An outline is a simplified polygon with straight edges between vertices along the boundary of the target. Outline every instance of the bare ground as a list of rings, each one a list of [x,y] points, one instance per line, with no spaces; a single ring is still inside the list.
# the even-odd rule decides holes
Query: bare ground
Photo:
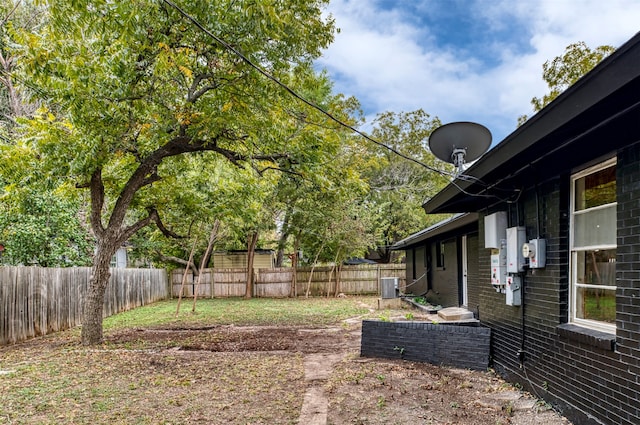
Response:
[[[359,357],[360,325],[356,321],[337,327],[310,328],[294,327],[252,327],[218,326],[194,329],[138,329],[111,333],[102,347],[86,348],[77,345],[77,337],[65,332],[0,349],[0,424],[47,424],[68,423],[115,424],[326,424],[565,424],[569,422],[529,395],[518,391],[491,372],[478,372],[396,360],[367,359]]]

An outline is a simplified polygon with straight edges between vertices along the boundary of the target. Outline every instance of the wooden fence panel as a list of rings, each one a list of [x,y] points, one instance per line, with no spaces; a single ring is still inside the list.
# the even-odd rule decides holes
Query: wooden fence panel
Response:
[[[0,341],[0,345],[12,343],[36,336],[73,327],[81,323],[84,297],[87,290],[91,273],[89,268],[0,267]],[[168,290],[166,271],[162,269],[112,269],[110,281],[105,294],[104,309],[104,317],[126,310],[167,298]]]
[[[289,297],[291,290],[291,284],[293,276],[293,268],[273,268],[271,269],[259,269],[257,273],[254,289],[254,295],[257,297]]]
[[[383,277],[398,277],[401,288],[405,281],[405,264],[367,264],[354,266],[343,266],[340,275],[340,282],[339,293],[356,295],[379,294],[379,279]],[[206,269],[202,271],[202,283],[198,297],[241,297],[245,295],[246,287],[246,270],[242,268],[222,268],[220,269]],[[258,269],[255,276],[253,297],[289,297],[293,274],[293,268],[275,268],[273,269]],[[323,266],[314,268],[311,274],[311,267],[300,268],[296,269],[297,291],[299,296],[304,295],[311,275],[310,296],[326,296],[328,290],[330,296],[335,293],[336,278],[337,268]],[[172,289],[172,296],[178,297],[184,270],[174,270],[171,275]],[[187,284],[183,292],[182,297],[193,297],[193,278],[190,271],[187,275]]]
[[[215,297],[240,297],[245,296],[246,290],[247,271],[243,268],[221,268],[219,269],[206,269],[205,271],[212,275],[213,295]]]
[[[171,273],[171,296],[176,298],[180,296],[180,290],[182,287],[182,282],[184,273],[184,269],[174,269]],[[190,271],[186,274],[185,283],[183,290],[182,297],[192,297],[194,289],[193,287],[194,281],[193,277],[193,273]]]
[[[185,280],[185,284],[183,290],[182,297],[193,297],[197,285],[198,298],[199,297],[211,298],[211,274],[207,271],[210,269],[206,269],[201,273],[199,285],[198,283],[197,276],[194,278],[192,271],[188,272]],[[173,270],[171,275],[172,285],[172,297],[178,297],[180,294],[180,289],[182,286],[182,281],[184,272],[183,268],[178,270]]]
[[[318,296],[327,295],[327,289],[329,285],[329,278],[331,267],[322,266],[313,268],[309,267],[299,268],[297,270],[297,292],[299,296],[305,295],[308,287],[309,290],[309,294],[313,296]],[[335,270],[332,275],[332,281],[335,285]]]

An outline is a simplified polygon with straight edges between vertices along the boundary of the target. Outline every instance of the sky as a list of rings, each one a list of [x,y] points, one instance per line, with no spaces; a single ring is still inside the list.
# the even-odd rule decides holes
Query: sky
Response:
[[[331,45],[317,62],[318,67],[326,70],[334,83],[334,91],[355,97],[360,101],[368,123],[362,129],[367,132],[375,116],[385,111],[406,112],[422,109],[445,124],[454,121],[471,121],[481,123],[492,132],[494,146],[516,129],[518,116],[533,114],[531,98],[544,96],[549,90],[542,78],[542,64],[562,54],[569,44],[582,41],[592,48],[603,45],[618,47],[640,30],[640,0],[338,0],[332,0],[326,11],[332,15],[340,31]]]

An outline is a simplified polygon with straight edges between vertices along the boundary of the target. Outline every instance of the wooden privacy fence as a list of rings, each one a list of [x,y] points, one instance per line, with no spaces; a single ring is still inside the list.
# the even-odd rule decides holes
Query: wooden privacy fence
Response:
[[[82,319],[83,303],[91,273],[91,268],[0,267],[0,345],[17,342],[32,337],[69,328],[80,324]],[[169,298],[166,269],[111,269],[111,278],[105,294],[104,309],[104,317],[160,300]]]
[[[311,267],[297,268],[296,270],[289,268],[256,269],[253,285],[253,296],[260,297],[290,297],[294,273],[296,274],[297,290],[298,295],[304,295],[309,284],[310,294],[314,296],[332,294],[336,293],[336,278],[337,268],[332,271],[332,267],[323,266],[314,268],[312,273]],[[340,272],[338,293],[357,295],[376,294],[380,293],[379,282],[382,277],[398,277],[401,289],[405,284],[405,264],[365,264],[367,265],[343,266]],[[226,269],[206,269],[202,271],[198,292],[198,297],[239,297],[245,295],[246,287],[246,269]],[[173,271],[171,276],[172,292],[173,297],[179,297],[184,269]],[[193,297],[197,281],[189,271],[182,296]]]

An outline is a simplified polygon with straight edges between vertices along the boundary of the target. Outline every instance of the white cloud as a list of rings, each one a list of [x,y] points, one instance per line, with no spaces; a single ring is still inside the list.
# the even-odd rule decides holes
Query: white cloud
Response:
[[[473,26],[487,29],[482,35],[484,56],[478,56],[466,46],[436,44],[438,39],[430,27],[402,9],[383,10],[376,7],[377,2],[365,0],[336,0],[328,7],[341,31],[318,64],[327,69],[336,83],[336,91],[356,96],[370,116],[383,111],[409,111],[421,108],[433,116],[439,116],[443,121],[472,120],[486,124],[500,140],[515,128],[517,116],[531,112],[530,98],[544,95],[546,88],[541,78],[542,63],[562,53],[568,44],[584,40],[591,48],[608,43],[617,47],[638,31],[637,18],[640,14],[640,2],[622,0],[605,2],[594,0],[493,1],[459,2],[458,6],[470,8],[476,21]],[[443,4],[432,0],[424,0],[417,6],[435,17]],[[450,31],[466,31],[472,28],[456,27]],[[496,33],[501,38],[489,39]]]

